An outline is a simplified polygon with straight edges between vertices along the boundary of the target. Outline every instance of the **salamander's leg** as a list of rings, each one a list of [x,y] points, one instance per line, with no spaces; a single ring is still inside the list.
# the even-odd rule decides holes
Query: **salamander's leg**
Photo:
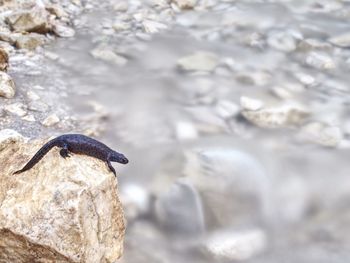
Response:
[[[66,144],[65,143],[60,151],[60,155],[64,158],[70,157],[69,151],[68,149],[68,145]]]
[[[112,165],[111,166],[111,162],[109,161],[107,161],[107,164],[109,168],[113,173],[116,177],[116,172]]]

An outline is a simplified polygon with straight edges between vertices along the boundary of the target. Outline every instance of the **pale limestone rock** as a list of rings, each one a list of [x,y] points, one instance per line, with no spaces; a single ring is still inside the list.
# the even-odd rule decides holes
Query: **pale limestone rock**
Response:
[[[55,34],[60,37],[67,38],[73,37],[75,34],[75,30],[72,28],[68,26],[61,24],[57,22],[55,24],[54,22],[52,29]]]
[[[0,151],[1,151],[12,144],[19,142],[23,142],[24,141],[24,137],[16,131],[11,129],[2,129],[4,130],[0,130]]]
[[[48,20],[48,14],[46,10],[44,9],[39,8],[35,8],[31,10],[26,10],[17,12],[12,14],[6,18],[6,21],[10,26],[13,31],[22,32],[28,32],[47,33],[50,29],[49,21]]]
[[[343,138],[343,134],[339,127],[334,126],[330,126],[326,124],[319,122],[311,122],[313,123],[309,123],[303,127],[302,128],[299,137],[304,140],[310,142],[322,145],[322,146],[331,147],[337,147]]]
[[[28,34],[22,34],[17,37],[16,36],[15,45],[16,47],[22,49],[34,50],[35,49],[39,46],[40,46],[44,44],[46,40],[44,36],[36,33],[30,33]]]
[[[195,4],[196,6],[197,0],[172,0],[172,2],[173,2],[181,9],[190,9],[194,8]]]
[[[348,32],[343,34],[335,36],[329,39],[329,42],[336,46],[344,48],[349,48],[350,46],[350,32]]]
[[[257,99],[250,98],[250,97],[243,96],[240,98],[240,102],[241,106],[244,110],[255,111],[260,110],[264,105],[265,104],[261,101]]]
[[[4,110],[8,112],[16,115],[22,117],[26,115],[27,114],[26,107],[24,104],[20,103],[15,103],[11,104],[4,106]]]
[[[183,70],[190,71],[212,71],[218,66],[219,62],[219,58],[214,54],[209,52],[203,51],[198,51],[191,55],[184,57],[180,58],[177,62],[178,67]]]
[[[128,62],[127,58],[124,57],[115,53],[110,47],[99,46],[94,49],[90,51],[90,53],[94,58],[103,60],[104,61],[113,63],[119,66],[123,66]]]
[[[254,110],[243,110],[242,115],[248,120],[254,124],[260,127],[267,128],[278,128],[291,126],[296,125],[300,125],[310,113],[307,109],[300,105],[292,103],[274,107],[268,107],[253,111]]]
[[[314,68],[324,70],[334,69],[336,66],[336,65],[333,59],[329,56],[325,54],[313,52],[311,54],[306,57],[305,62],[308,65]]]
[[[66,159],[61,158],[57,148],[52,149],[37,165],[27,172],[13,176],[13,172],[21,168],[45,142],[24,144],[18,141],[10,144],[0,151],[0,175],[1,179],[0,190],[0,262],[50,262],[71,263],[75,262],[88,263],[107,263],[115,262],[122,255],[125,226],[123,212],[116,189],[116,179],[103,162],[94,158],[82,155],[74,155]]]
[[[0,71],[0,96],[2,97],[9,98],[13,98],[15,94],[15,85],[12,79],[7,73]]]
[[[47,127],[48,127],[52,126],[56,124],[60,121],[59,117],[55,114],[52,114],[50,115],[46,118],[43,120],[42,124]]]
[[[168,27],[164,24],[156,21],[148,20],[146,20],[142,22],[143,27],[145,32],[147,33],[151,33],[152,34],[157,33],[161,30],[164,30]]]
[[[9,59],[8,55],[5,49],[1,48],[0,49],[0,70],[2,71],[6,71],[8,67],[8,63]]]

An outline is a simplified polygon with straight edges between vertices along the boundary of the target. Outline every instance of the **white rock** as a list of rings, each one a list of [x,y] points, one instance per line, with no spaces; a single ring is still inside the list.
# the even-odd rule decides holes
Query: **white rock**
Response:
[[[33,91],[28,91],[27,94],[28,99],[33,100],[39,100],[40,98],[40,96],[36,93]]]
[[[269,107],[263,108],[259,110],[254,111],[250,110],[246,110],[242,111],[242,115],[248,120],[254,124],[260,127],[267,128],[278,128],[299,125],[310,115],[309,111],[305,108],[303,106],[292,103],[293,104],[286,104],[276,107]]]
[[[240,99],[240,103],[243,110],[256,111],[261,109],[264,105],[265,104],[261,101],[257,99],[250,98],[245,96],[242,96]]]
[[[176,4],[180,9],[191,9],[196,5],[197,1],[198,0],[172,0],[172,2]]]
[[[307,141],[329,147],[336,147],[340,143],[343,138],[343,134],[340,128],[335,126],[329,126],[323,123],[317,122],[313,122],[304,126],[301,131],[299,135],[302,139]]]
[[[43,120],[42,123],[44,126],[48,127],[52,126],[56,124],[60,121],[59,117],[55,114],[52,114],[50,115]]]
[[[215,106],[215,110],[217,114],[221,117],[225,119],[230,118],[238,114],[240,110],[238,105],[231,101],[222,99],[223,100],[219,100]]]
[[[153,34],[154,33],[158,33],[159,31],[167,29],[167,25],[164,24],[156,21],[148,20],[146,20],[142,22],[143,27],[145,32]]]
[[[93,56],[93,57],[99,59],[116,64],[117,65],[122,66],[126,64],[128,60],[124,57],[117,54],[113,51],[107,47],[98,47],[94,49],[89,53]]]
[[[128,23],[117,21],[115,21],[112,26],[113,29],[118,32],[127,30],[131,28],[131,25]]]
[[[183,70],[190,71],[212,71],[218,66],[219,62],[219,58],[213,53],[202,51],[198,51],[191,55],[184,57],[180,58],[177,62],[178,67]]]
[[[330,43],[339,47],[345,48],[349,48],[350,46],[350,32],[348,32],[346,33],[332,37],[329,40]]]
[[[22,120],[24,120],[30,122],[35,122],[36,121],[35,117],[31,114],[29,114],[27,115],[23,117],[22,116]]]
[[[53,26],[53,31],[57,36],[65,38],[73,37],[75,34],[75,30],[72,28],[65,25],[59,23],[55,23]]]
[[[270,73],[265,71],[242,71],[237,73],[236,78],[239,82],[250,85],[263,86],[269,83],[272,77]]]
[[[329,55],[313,52],[307,56],[305,62],[308,65],[317,69],[325,70],[334,69],[336,66],[334,61]]]
[[[0,151],[1,151],[10,145],[14,143],[21,142],[23,142],[25,138],[20,134],[16,131],[11,129],[2,129],[4,130],[0,130]]]
[[[269,35],[267,41],[270,47],[274,48],[278,50],[286,52],[290,52],[295,50],[297,45],[296,42],[296,40],[290,33],[282,31],[278,31],[280,32],[274,32],[270,34]]]
[[[265,232],[259,229],[254,229],[252,230],[242,231],[238,232],[232,231],[223,231],[212,234],[205,243],[203,248],[205,253],[215,260],[236,261],[248,260],[262,252],[263,252],[266,247],[267,243],[267,238]]]
[[[176,135],[177,139],[182,140],[189,140],[198,138],[198,132],[196,128],[193,123],[186,121],[180,121],[176,123]]]
[[[4,110],[8,112],[16,115],[22,117],[27,114],[27,111],[24,109],[26,108],[24,104],[20,103],[15,103],[13,104],[12,104],[4,106]]]
[[[308,74],[302,72],[299,72],[295,73],[295,76],[297,80],[301,83],[306,86],[313,86],[317,84],[316,79],[312,76]]]
[[[0,96],[7,98],[13,98],[15,94],[15,85],[12,79],[7,73],[0,71]]]

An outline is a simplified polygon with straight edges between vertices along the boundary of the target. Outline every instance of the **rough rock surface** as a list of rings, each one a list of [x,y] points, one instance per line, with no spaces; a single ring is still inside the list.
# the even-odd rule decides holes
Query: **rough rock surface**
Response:
[[[15,85],[12,79],[8,74],[4,72],[0,72],[0,96],[2,97],[9,98],[13,98],[15,94]]]
[[[0,262],[92,262],[115,262],[122,254],[125,229],[123,211],[116,190],[116,179],[108,170],[104,163],[93,158],[81,155],[75,155],[67,159],[60,158],[58,149],[53,149],[32,169],[22,174],[12,175],[15,170],[19,169],[27,162],[44,142],[24,144],[17,136],[13,138],[2,138],[0,148],[0,175],[1,179],[0,192]],[[15,135],[7,132],[1,137],[10,137]]]

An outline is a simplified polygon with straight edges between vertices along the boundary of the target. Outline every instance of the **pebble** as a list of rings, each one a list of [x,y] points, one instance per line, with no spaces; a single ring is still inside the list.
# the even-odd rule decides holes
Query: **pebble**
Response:
[[[15,92],[16,90],[15,85],[12,79],[7,73],[0,71],[0,96],[9,99],[14,97],[15,96]]]
[[[317,84],[316,79],[312,76],[308,74],[302,72],[298,72],[294,74],[295,78],[301,83],[306,86],[309,87],[313,86]]]
[[[28,112],[24,109],[26,108],[24,104],[20,103],[13,103],[15,104],[11,104],[4,106],[4,110],[8,112],[16,115],[22,117],[26,115],[27,113]]]
[[[280,31],[276,32],[272,32],[268,37],[267,42],[269,45],[271,47],[281,51],[288,52],[294,51],[296,49],[297,45],[296,39],[289,33],[284,31]]]
[[[27,94],[28,99],[33,100],[39,100],[40,98],[40,96],[36,93],[33,91],[28,91]]]
[[[343,134],[340,128],[336,126],[330,126],[320,122],[312,122],[302,127],[299,136],[301,138],[304,140],[324,146],[329,147],[336,147],[340,143],[343,138]]]
[[[306,57],[305,62],[308,65],[314,68],[323,70],[327,70],[334,69],[336,66],[334,60],[329,56],[325,54],[313,52]]]
[[[57,36],[65,38],[69,38],[74,36],[75,35],[75,31],[74,29],[70,27],[59,23],[55,23],[52,28],[53,31]]]
[[[176,123],[176,136],[178,140],[190,140],[198,138],[198,131],[194,124],[192,122],[186,121],[180,121]]]
[[[177,62],[177,66],[181,69],[187,71],[212,71],[218,66],[219,62],[219,58],[213,53],[208,52],[204,51],[197,51],[191,55],[180,58]]]
[[[267,85],[270,81],[272,77],[271,74],[265,71],[241,71],[236,74],[236,79],[240,82],[244,84],[250,85],[261,86]]]
[[[60,119],[59,118],[56,114],[51,114],[42,121],[42,125],[47,126],[45,127],[50,127],[55,125],[55,124],[59,123]]]
[[[42,35],[35,33],[30,33],[28,34],[23,34],[17,37],[16,36],[15,45],[16,47],[22,49],[34,50],[35,49],[39,46],[43,45],[46,41],[45,37]]]
[[[219,232],[215,232],[208,237],[202,248],[203,252],[212,259],[222,261],[241,261],[248,260],[261,253],[266,249],[267,245],[267,237],[265,232],[260,229],[250,229],[252,230],[233,231],[223,230]]]
[[[268,107],[253,111],[251,110],[243,110],[242,115],[248,120],[254,124],[260,127],[265,128],[278,128],[299,125],[311,114],[305,107],[295,104],[284,104],[276,107]]]
[[[33,100],[29,102],[28,107],[29,110],[39,112],[46,112],[49,108],[49,106],[45,103],[41,101],[37,100]]]
[[[244,96],[243,95],[240,99],[240,104],[243,109],[243,110],[256,111],[261,109],[264,105],[264,103],[260,100],[251,98]]]
[[[145,32],[153,34],[154,33],[158,33],[159,31],[167,29],[167,25],[164,24],[156,21],[148,20],[146,20],[142,22],[143,27]]]
[[[90,53],[93,57],[99,59],[116,64],[116,65],[121,66],[125,65],[128,61],[126,58],[115,53],[115,52],[108,48],[100,47],[96,47],[98,48],[93,49]]]
[[[329,42],[336,46],[343,48],[349,48],[350,46],[350,32],[346,32],[348,33],[342,33],[344,34],[337,35],[328,39]]]
[[[301,41],[298,45],[298,50],[306,52],[318,50],[323,51],[329,51],[332,49],[332,45],[326,42],[322,41],[318,39],[309,38]]]
[[[0,48],[0,71],[6,71],[8,67],[9,59],[8,54],[6,50],[2,48]]]
[[[117,32],[126,31],[124,30],[129,30],[131,27],[132,26],[128,23],[117,21],[113,23],[112,28]]]
[[[172,0],[172,2],[176,4],[180,9],[193,9],[196,4],[197,4],[197,0]]]
[[[201,199],[198,192],[189,180],[182,178],[176,180],[165,192],[159,195],[156,201],[156,216],[161,225],[177,234],[182,234],[190,236],[202,234],[205,228],[203,210]]]

